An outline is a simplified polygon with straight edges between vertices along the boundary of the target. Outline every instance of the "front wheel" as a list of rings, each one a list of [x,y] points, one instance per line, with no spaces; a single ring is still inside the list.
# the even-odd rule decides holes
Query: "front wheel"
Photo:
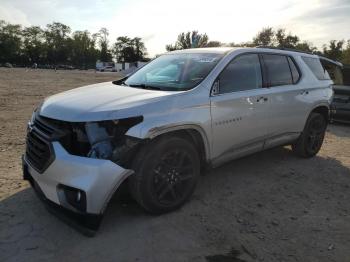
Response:
[[[151,142],[143,148],[138,154],[133,164],[133,169],[136,173],[130,177],[129,181],[130,191],[134,198],[143,208],[152,213],[160,213],[169,212],[176,209],[186,202],[193,192],[200,173],[200,162],[198,153],[191,142],[179,137],[164,136]]]
[[[315,156],[319,151],[322,145],[324,138],[327,126],[327,122],[324,116],[318,113],[311,113],[308,119],[304,129],[302,133],[296,142],[292,145],[292,149],[297,155],[305,158],[309,158]]]

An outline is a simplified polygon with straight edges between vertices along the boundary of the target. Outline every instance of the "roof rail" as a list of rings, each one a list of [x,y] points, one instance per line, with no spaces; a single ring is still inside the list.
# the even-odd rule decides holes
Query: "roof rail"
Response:
[[[256,46],[256,48],[260,48],[273,49],[278,50],[289,51],[302,53],[314,55],[312,52],[304,51],[296,49],[290,48],[279,47],[267,46],[259,45],[261,46]]]

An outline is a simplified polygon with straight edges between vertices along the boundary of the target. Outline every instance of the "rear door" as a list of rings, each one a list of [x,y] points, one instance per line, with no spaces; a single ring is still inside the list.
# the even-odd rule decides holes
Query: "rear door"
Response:
[[[264,71],[267,81],[267,86],[269,90],[268,98],[270,105],[268,112],[269,116],[267,134],[268,138],[264,147],[270,147],[285,143],[298,137],[298,132],[302,131],[304,125],[304,121],[309,109],[308,99],[309,91],[301,88],[296,84],[300,81],[301,74],[293,58],[289,56],[281,54],[261,54]]]
[[[211,99],[211,106],[213,142],[212,149],[213,161],[214,165],[221,162],[237,157],[261,150],[263,147],[264,139],[267,132],[268,115],[267,114],[268,102],[265,96],[268,91],[266,88],[262,88],[263,80],[259,54],[243,54],[233,59],[220,74],[214,84]]]

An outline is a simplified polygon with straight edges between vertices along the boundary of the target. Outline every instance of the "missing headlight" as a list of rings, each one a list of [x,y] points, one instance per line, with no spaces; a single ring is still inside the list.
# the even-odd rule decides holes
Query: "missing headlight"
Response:
[[[78,123],[70,123],[69,127],[66,131],[66,136],[60,138],[59,140],[64,147],[70,154],[101,159],[108,159],[118,164],[125,164],[130,160],[132,153],[136,151],[137,146],[142,140],[137,138],[129,137],[124,134],[132,127],[143,121],[143,116],[129,118],[96,122]]]
[[[85,129],[91,148],[87,156],[93,158],[104,159],[108,159],[111,157],[112,153],[112,147],[111,138],[108,134],[106,128],[105,128],[101,126],[96,122],[89,122],[85,124]]]

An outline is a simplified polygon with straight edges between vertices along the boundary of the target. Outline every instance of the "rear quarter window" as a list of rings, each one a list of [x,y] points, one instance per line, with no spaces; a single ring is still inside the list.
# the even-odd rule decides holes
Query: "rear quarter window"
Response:
[[[298,82],[300,78],[300,74],[298,69],[295,63],[291,58],[292,57],[288,57],[288,60],[290,68],[292,74],[293,82],[294,84]]]
[[[317,79],[322,80],[329,80],[331,79],[328,73],[324,67],[322,65],[319,59],[318,58],[306,57],[302,57],[303,60],[315,76]]]

